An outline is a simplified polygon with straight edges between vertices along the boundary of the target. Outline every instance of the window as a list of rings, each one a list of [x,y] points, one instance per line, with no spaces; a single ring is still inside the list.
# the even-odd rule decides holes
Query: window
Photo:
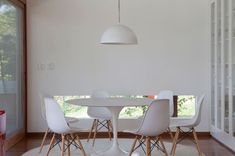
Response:
[[[180,95],[182,96],[177,96],[177,116],[182,117],[187,117],[194,116],[195,114],[195,96],[189,95]]]
[[[54,96],[55,100],[59,103],[62,109],[64,110],[65,116],[71,117],[84,118],[89,118],[89,116],[87,114],[87,107],[81,106],[77,106],[68,104],[64,101],[71,99],[82,98],[90,98],[90,95],[82,95],[80,96]],[[174,96],[174,101],[177,100],[176,104],[177,112],[177,116],[182,117],[187,117],[194,116],[195,112],[195,96],[189,95],[181,95],[179,96]],[[139,107],[125,107],[120,113],[120,118],[138,118],[144,115],[145,111],[147,110],[147,106],[141,106]],[[150,98],[155,99],[157,96],[134,95],[133,95],[132,96],[128,96],[128,97],[135,98]],[[124,97],[126,96],[117,95],[115,96],[110,96],[113,97]]]

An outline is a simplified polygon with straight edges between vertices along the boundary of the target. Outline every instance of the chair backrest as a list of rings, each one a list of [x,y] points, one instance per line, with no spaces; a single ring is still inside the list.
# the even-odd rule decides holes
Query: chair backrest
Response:
[[[6,132],[6,112],[4,110],[0,110],[0,133],[5,134]]]
[[[174,112],[174,108],[173,95],[173,91],[167,90],[163,90],[165,91],[159,91],[161,92],[157,95],[157,99],[169,99],[169,112],[171,113],[169,113],[171,117],[173,116]]]
[[[70,128],[67,123],[64,116],[63,112],[60,107],[59,105],[53,98],[45,97],[44,99],[45,103],[46,117],[46,119],[49,129],[56,133],[63,134],[61,133],[66,133],[70,131]]]
[[[193,118],[193,123],[192,121],[193,127],[195,127],[199,124],[201,120],[201,116],[202,106],[204,99],[205,95],[203,95],[198,99],[197,97],[196,101],[196,105],[195,116]]]
[[[49,97],[47,98],[52,98],[52,96],[50,95],[40,93],[39,95],[40,101],[41,114],[42,118],[46,121],[46,114],[45,105],[44,98]]]
[[[164,132],[169,126],[170,119],[169,112],[169,100],[167,99],[157,99],[152,102],[148,108],[142,121],[142,123],[138,131],[136,132],[140,135],[147,136],[156,136]]]
[[[89,116],[95,118],[110,119],[111,117],[111,113],[107,108],[103,107],[88,107],[88,108],[87,112]],[[109,96],[109,94],[107,92],[103,91],[98,91],[94,92],[91,96],[93,98],[108,98]]]

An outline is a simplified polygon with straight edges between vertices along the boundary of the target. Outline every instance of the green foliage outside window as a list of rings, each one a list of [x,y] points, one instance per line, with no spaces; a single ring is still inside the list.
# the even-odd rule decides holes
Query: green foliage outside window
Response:
[[[178,106],[178,116],[186,117],[190,116],[194,116],[195,114],[195,96],[178,96],[178,102],[177,100]]]
[[[12,6],[10,5],[4,4],[0,6],[0,80],[4,81],[4,80],[8,81],[13,80],[15,80],[16,74],[15,76],[16,70],[16,59],[17,43],[18,39],[17,38],[17,18],[18,20],[17,15],[16,9]]]

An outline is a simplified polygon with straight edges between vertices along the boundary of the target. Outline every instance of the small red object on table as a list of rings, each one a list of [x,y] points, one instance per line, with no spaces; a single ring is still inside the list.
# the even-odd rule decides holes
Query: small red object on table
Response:
[[[0,110],[0,156],[5,156],[5,142],[6,134],[5,136],[6,130],[6,114],[4,110]]]

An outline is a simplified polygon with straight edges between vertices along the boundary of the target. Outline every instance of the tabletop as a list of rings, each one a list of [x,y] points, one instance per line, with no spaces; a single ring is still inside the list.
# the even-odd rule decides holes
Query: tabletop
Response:
[[[129,106],[129,107],[133,106],[137,106],[150,105],[153,100],[154,99],[144,98],[85,98],[83,99],[75,99],[67,100],[66,103],[73,104],[73,105],[86,106],[104,107],[111,106],[123,106],[121,107]]]

